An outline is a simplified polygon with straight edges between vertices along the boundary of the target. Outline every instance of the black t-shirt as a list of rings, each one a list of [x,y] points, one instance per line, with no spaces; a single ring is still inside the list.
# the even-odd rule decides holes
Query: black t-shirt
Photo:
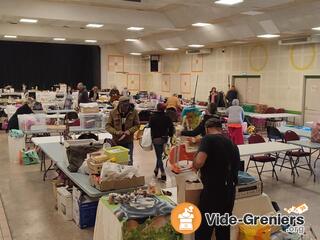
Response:
[[[199,152],[204,152],[208,155],[204,166],[200,169],[201,175],[201,179],[205,187],[213,187],[217,188],[222,189],[226,187],[235,186],[237,182],[240,160],[239,151],[238,147],[235,145],[228,139],[222,135],[218,134],[214,135],[207,135],[203,137],[199,148]]]

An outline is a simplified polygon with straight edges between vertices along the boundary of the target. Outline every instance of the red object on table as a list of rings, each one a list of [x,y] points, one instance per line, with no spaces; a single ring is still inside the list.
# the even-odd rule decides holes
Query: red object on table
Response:
[[[169,155],[169,161],[172,171],[176,173],[180,173],[181,171],[178,165],[176,164],[180,161],[185,161],[187,160],[192,162],[195,156],[196,152],[187,152],[186,149],[186,145],[184,144],[180,144],[182,145],[175,146],[171,148]]]

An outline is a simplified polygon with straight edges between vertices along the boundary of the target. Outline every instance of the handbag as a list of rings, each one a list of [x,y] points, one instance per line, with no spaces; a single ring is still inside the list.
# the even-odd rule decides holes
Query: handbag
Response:
[[[97,143],[91,142],[90,143],[86,143],[75,145],[71,145],[66,147],[66,151],[68,159],[69,164],[68,169],[71,172],[77,172],[78,170],[82,165],[87,156],[88,153],[91,153],[99,150],[103,148],[103,144],[98,142]]]
[[[142,137],[139,141],[139,143],[142,149],[146,151],[152,151],[153,149],[151,133],[151,128],[149,127],[145,127],[144,130]]]
[[[30,150],[26,151],[24,148],[22,151],[22,162],[24,165],[28,165],[37,164],[39,163],[39,157],[36,151],[37,150]]]

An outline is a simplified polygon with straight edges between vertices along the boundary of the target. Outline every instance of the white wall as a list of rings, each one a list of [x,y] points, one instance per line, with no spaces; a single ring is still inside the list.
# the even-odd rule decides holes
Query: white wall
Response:
[[[190,73],[192,89],[191,94],[182,94],[187,97],[191,97],[194,89],[195,79],[199,74],[199,82],[198,86],[197,99],[205,101],[212,86],[216,86],[220,90],[227,91],[228,85],[228,79],[231,79],[232,75],[239,75],[244,73],[252,75],[261,75],[260,91],[260,103],[266,104],[276,107],[282,107],[291,110],[301,111],[303,99],[303,85],[304,75],[320,75],[320,57],[319,44],[316,45],[280,46],[275,42],[265,44],[238,46],[225,48],[224,54],[221,49],[214,49],[210,55],[203,55],[203,67],[198,64],[192,64],[192,56],[183,53],[163,55],[160,62],[161,64],[159,73],[150,73],[148,62],[140,59],[140,57],[128,56],[124,56],[124,68],[125,72],[140,74],[140,90],[145,90],[154,91],[165,96],[174,93],[181,93],[180,80],[180,73]],[[102,86],[110,86],[115,84],[120,88],[127,85],[126,78],[126,74],[111,72],[107,70],[104,74]],[[162,73],[170,74],[171,81],[170,88],[170,92],[161,92]],[[102,52],[102,58],[105,57],[106,59],[103,67],[107,65],[107,55],[117,53],[114,49],[107,47]],[[192,72],[196,67],[200,67],[201,72]]]

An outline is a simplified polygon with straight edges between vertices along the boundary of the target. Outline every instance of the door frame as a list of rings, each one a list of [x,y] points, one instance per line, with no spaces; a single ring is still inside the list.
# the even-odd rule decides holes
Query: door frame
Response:
[[[235,85],[235,79],[238,78],[248,79],[251,78],[259,78],[261,80],[261,75],[232,75],[231,85]],[[259,99],[260,97],[260,92],[259,93]],[[259,101],[260,103],[260,98]],[[260,82],[261,85],[261,81]],[[260,91],[260,89],[258,90]]]
[[[303,85],[302,102],[302,114],[303,126],[305,123],[305,111],[306,95],[306,88],[307,80],[310,79],[320,79],[320,75],[304,75]]]

